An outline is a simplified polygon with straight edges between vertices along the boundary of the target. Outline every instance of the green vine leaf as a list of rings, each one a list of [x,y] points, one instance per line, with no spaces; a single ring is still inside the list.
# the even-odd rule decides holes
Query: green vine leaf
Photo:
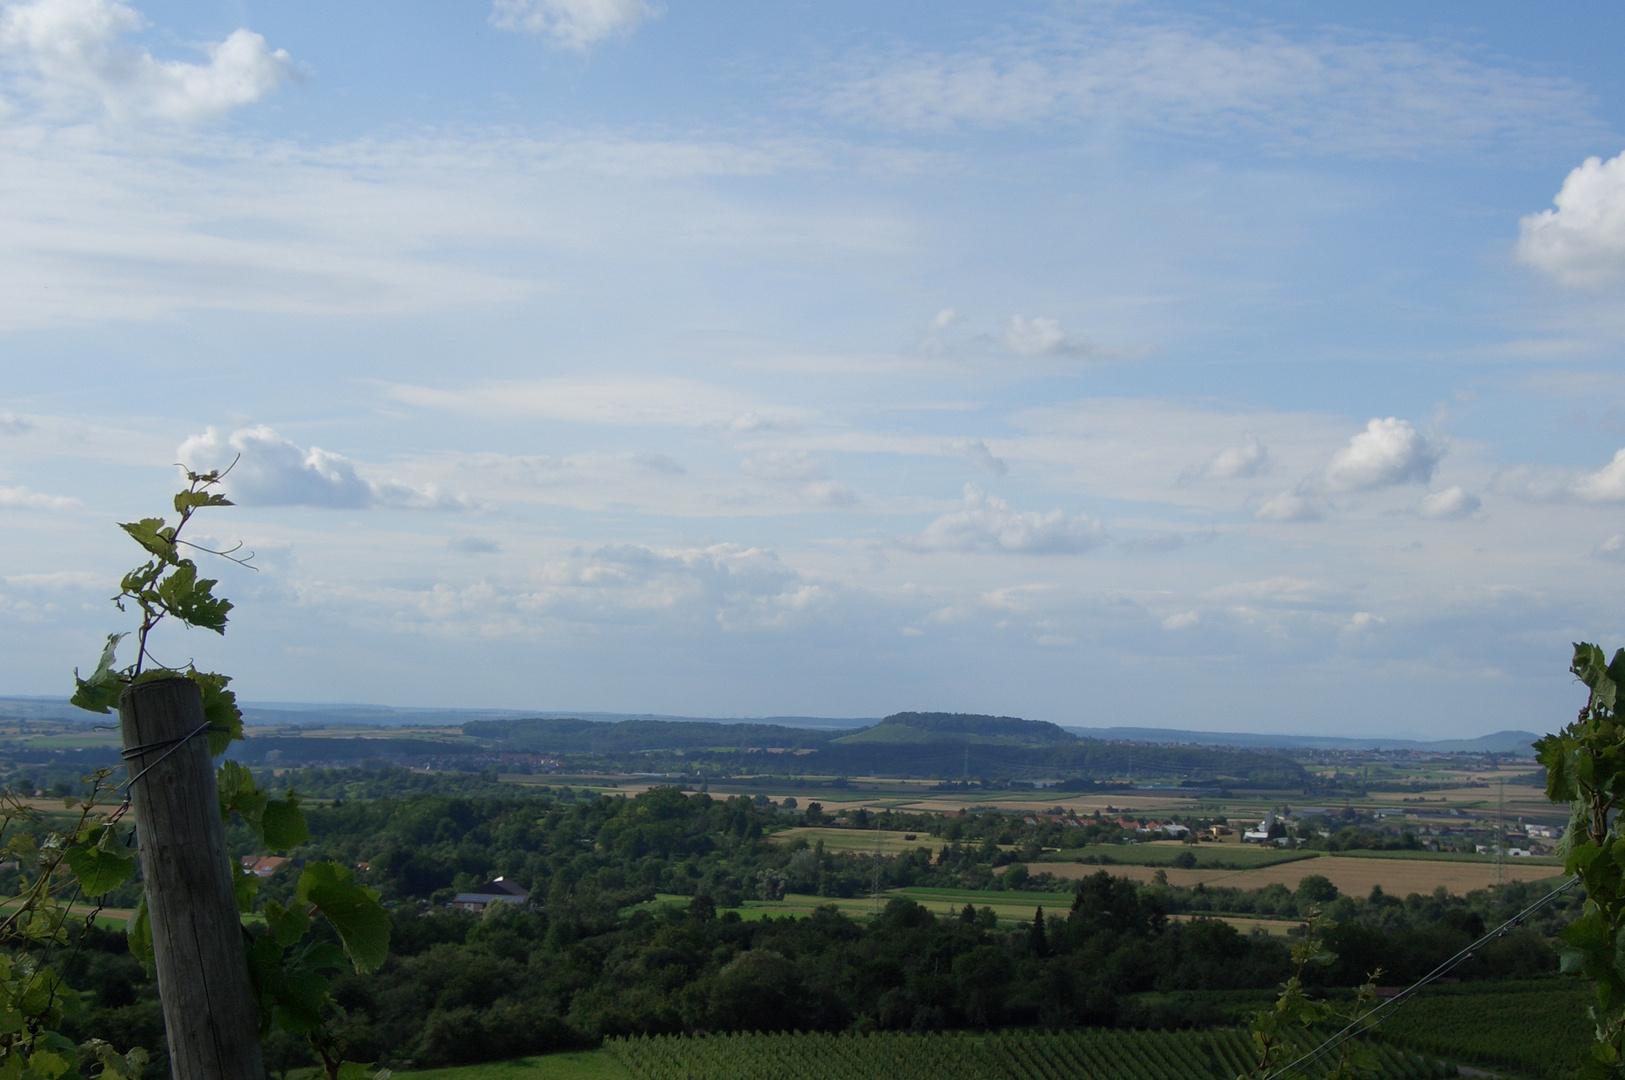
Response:
[[[224,633],[228,614],[233,606],[228,600],[213,596],[212,588],[219,583],[216,579],[198,578],[196,563],[188,559],[180,559],[170,573],[158,583],[154,591],[157,602],[171,615],[187,625],[212,630],[220,634]]]
[[[339,936],[345,952],[357,972],[363,974],[377,970],[387,958],[391,926],[387,912],[378,901],[379,891],[354,883],[354,871],[335,862],[307,864],[298,882],[297,895],[300,902],[314,904],[327,919]]]
[[[264,808],[262,833],[265,845],[272,850],[285,851],[299,846],[309,839],[308,825],[296,795],[290,791],[285,799],[268,799]]]
[[[120,527],[152,554],[167,564],[172,565],[177,561],[175,538],[175,530],[166,526],[163,518],[146,518],[134,523],[121,523]]]
[[[188,510],[209,506],[230,506],[235,505],[230,500],[217,493],[212,493],[205,490],[186,490],[176,494],[174,498],[174,507],[177,513],[184,513]]]
[[[71,699],[71,704],[84,710],[106,714],[117,705],[127,680],[114,670],[117,646],[127,633],[109,634],[95,670],[88,679],[80,678],[77,667],[74,671],[76,690]]]
[[[264,904],[263,913],[271,934],[281,948],[289,948],[301,941],[311,926],[310,912],[303,906],[297,904],[290,908],[285,908],[272,899]]]
[[[102,896],[133,876],[135,868],[135,858],[92,842],[72,845],[65,851],[65,859],[85,894],[90,897]]]
[[[218,756],[225,752],[230,743],[243,738],[242,718],[234,692],[228,689],[230,677],[216,673],[199,671],[193,668],[186,672],[187,677],[199,685],[202,694],[204,717],[210,724],[208,738],[211,756]]]
[[[150,975],[155,973],[155,962],[149,913],[144,894],[126,924],[127,943],[131,953],[142,965]]]

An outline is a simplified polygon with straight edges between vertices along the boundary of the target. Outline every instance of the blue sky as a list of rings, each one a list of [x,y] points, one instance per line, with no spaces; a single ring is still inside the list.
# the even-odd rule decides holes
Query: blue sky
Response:
[[[180,460],[205,468],[242,456],[210,535],[254,548],[259,572],[219,569],[238,610],[227,638],[176,633],[161,649],[233,672],[248,699],[744,715],[879,715],[906,707],[1001,712],[1066,723],[1447,736],[1560,724],[1578,703],[1565,669],[1571,640],[1625,644],[1625,148],[1619,6],[1202,4],[698,4],[613,0],[312,4],[15,0],[0,6],[0,693],[57,694],[121,619],[105,601],[136,552],[112,524],[161,508]]]

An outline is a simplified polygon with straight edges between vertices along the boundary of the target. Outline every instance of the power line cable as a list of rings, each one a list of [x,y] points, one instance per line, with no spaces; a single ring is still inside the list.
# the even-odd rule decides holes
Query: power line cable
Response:
[[[1302,1066],[1310,1063],[1362,1031],[1375,1027],[1386,1013],[1395,1009],[1421,990],[1473,956],[1479,948],[1505,935],[1581,881],[1577,875],[1518,913],[1494,930],[1489,932],[1444,962],[1401,992],[1352,1022],[1310,1051],[1270,1074],[1266,1080],[1281,1080]]]

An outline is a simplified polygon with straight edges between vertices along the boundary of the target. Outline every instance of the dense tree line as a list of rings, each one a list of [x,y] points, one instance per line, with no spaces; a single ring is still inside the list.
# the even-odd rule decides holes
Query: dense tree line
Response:
[[[891,899],[877,917],[861,922],[824,907],[809,917],[745,919],[730,905],[791,890],[835,896],[867,893],[875,860],[768,840],[773,831],[819,812],[740,797],[715,799],[665,788],[629,799],[569,793],[522,799],[424,795],[338,801],[309,809],[312,840],[300,854],[367,864],[363,876],[383,892],[393,911],[393,956],[381,973],[338,983],[352,1045],[360,1056],[424,1066],[500,1058],[592,1043],[607,1035],[680,1031],[906,1029],[1210,1023],[1214,993],[1270,992],[1290,970],[1283,939],[1242,933],[1206,913],[1250,911],[1295,915],[1322,903],[1337,920],[1329,941],[1339,960],[1311,974],[1321,987],[1353,986],[1378,966],[1404,980],[1459,948],[1526,898],[1523,885],[1471,897],[1340,897],[1326,879],[1307,874],[1297,890],[1175,889],[1162,882],[1141,886],[1101,869],[1017,925],[999,925],[987,907],[938,916],[907,899]],[[894,815],[889,824],[919,830],[921,848],[881,860],[883,886],[987,881],[1004,844],[1032,843],[1040,828],[991,811],[952,818]],[[94,932],[65,959],[67,979],[86,992],[74,1029],[151,1046],[161,1045],[161,1022],[151,986],[116,934]],[[1555,970],[1554,954],[1532,930],[1484,950],[1463,973],[1468,977],[1531,976]],[[533,891],[530,908],[497,905],[483,916],[448,910],[440,901],[500,873]],[[266,881],[272,895],[291,893],[294,866]],[[272,1045],[274,1061],[298,1063],[299,1045]],[[651,902],[657,893],[681,894],[683,902]]]

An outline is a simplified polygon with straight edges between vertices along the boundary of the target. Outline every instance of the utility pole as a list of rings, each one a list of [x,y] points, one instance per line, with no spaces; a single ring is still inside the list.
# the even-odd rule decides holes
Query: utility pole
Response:
[[[174,1080],[255,1080],[265,1075],[258,1035],[258,1013],[249,980],[245,950],[199,686],[186,677],[143,682],[126,690],[118,702],[124,755],[131,777],[129,792],[134,815],[158,984]]]

